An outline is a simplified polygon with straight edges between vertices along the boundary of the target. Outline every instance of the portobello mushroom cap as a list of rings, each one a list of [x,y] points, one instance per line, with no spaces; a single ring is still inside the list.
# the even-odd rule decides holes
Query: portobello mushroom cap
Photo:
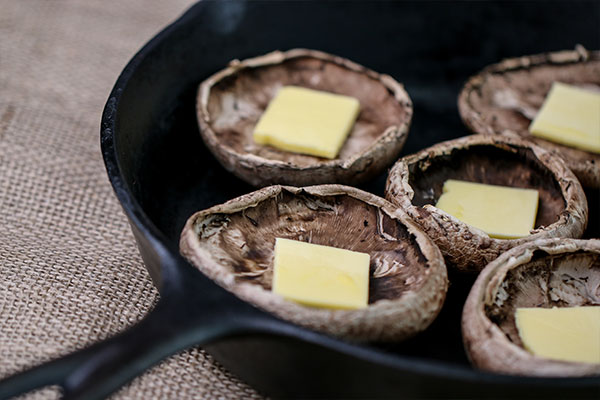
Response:
[[[473,135],[440,143],[399,160],[391,169],[386,184],[386,198],[407,212],[437,244],[445,257],[448,267],[465,272],[478,272],[488,263],[510,248],[542,238],[561,237],[581,237],[586,227],[588,212],[586,197],[578,180],[558,156],[515,136],[485,135]],[[536,189],[540,195],[535,225],[529,236],[516,239],[496,239],[435,207],[436,202],[442,194],[444,182],[449,179],[455,179],[487,184]]]
[[[600,364],[560,361],[533,355],[524,348],[515,323],[515,310],[521,307],[540,307],[544,308],[584,306],[600,306],[600,240],[555,239],[535,240],[512,249],[487,265],[478,277],[470,292],[464,307],[462,319],[462,329],[465,348],[472,363],[479,368],[501,373],[540,376],[573,376],[600,375]]]
[[[181,253],[207,276],[242,299],[282,318],[308,328],[354,341],[393,341],[405,339],[423,330],[434,320],[442,306],[448,285],[446,268],[440,251],[415,223],[401,211],[380,197],[354,188],[338,185],[322,185],[302,188],[279,186],[270,186],[196,213],[188,219],[181,236],[180,247]],[[277,237],[336,247],[370,254],[369,305],[364,309],[348,310],[316,308],[289,301],[271,291],[273,268],[274,243]]]
[[[233,60],[227,68],[216,73],[200,84],[197,97],[197,115],[201,134],[207,146],[226,169],[252,185],[287,184],[299,186],[327,183],[357,184],[377,175],[397,158],[406,140],[413,111],[411,100],[402,85],[389,76],[375,72],[346,59],[315,50],[295,49],[284,52],[277,51],[261,56],[241,61]],[[270,146],[256,144],[253,139],[253,129],[271,100],[283,85],[293,85],[355,97],[360,103],[360,113],[336,159],[328,159],[280,150]]]
[[[600,154],[590,152],[532,136],[528,131],[528,127],[540,108],[554,81],[556,81],[600,91],[600,51],[588,51],[579,45],[574,51],[563,51],[509,59],[487,67],[477,75],[470,78],[460,93],[458,100],[459,112],[465,124],[476,133],[501,134],[508,131],[516,133],[546,149],[559,153],[584,187],[600,188]]]

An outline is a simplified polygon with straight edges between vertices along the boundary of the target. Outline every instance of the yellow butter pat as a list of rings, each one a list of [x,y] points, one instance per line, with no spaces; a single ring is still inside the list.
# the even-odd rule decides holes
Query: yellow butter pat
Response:
[[[367,307],[368,302],[369,270],[370,254],[351,251],[327,246],[318,245],[287,239],[277,238],[275,243],[274,272],[272,290],[287,299],[311,306],[342,309],[355,309]]]
[[[532,135],[558,143],[596,153],[600,153],[600,94],[595,92],[561,83],[555,82],[552,87],[536,117],[530,125],[529,130]]]
[[[545,308],[516,308],[515,319],[519,334],[525,348],[536,356],[565,361],[593,363],[600,363],[600,306],[585,306],[583,307]]]
[[[253,134],[254,141],[259,144],[268,145],[287,151],[317,156],[331,159],[336,157],[351,130],[358,115],[360,106],[358,100],[354,98],[300,87],[288,86],[281,88],[277,94],[271,101],[255,127]]]
[[[491,237],[502,239],[512,239],[527,236],[534,227],[538,204],[538,190],[526,189],[476,183],[450,179],[444,183],[443,192],[438,201],[436,207],[464,222],[485,232]]]

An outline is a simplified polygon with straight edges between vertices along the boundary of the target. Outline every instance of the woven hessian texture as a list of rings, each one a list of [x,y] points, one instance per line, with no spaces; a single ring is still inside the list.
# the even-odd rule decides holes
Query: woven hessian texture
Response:
[[[0,378],[113,335],[140,320],[156,302],[159,295],[142,263],[125,217],[112,191],[103,166],[99,143],[99,128],[102,108],[112,86],[127,61],[147,40],[191,5],[190,0],[84,0],[0,0]],[[232,376],[200,349],[191,349],[166,360],[113,395],[118,399],[219,399],[260,398],[255,391]],[[58,389],[48,388],[24,396],[38,399],[57,398]]]

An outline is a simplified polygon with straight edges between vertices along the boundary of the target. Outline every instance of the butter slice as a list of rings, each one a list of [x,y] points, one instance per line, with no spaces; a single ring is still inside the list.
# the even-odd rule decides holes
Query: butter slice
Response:
[[[592,363],[600,363],[600,306],[584,306],[586,307],[544,308],[516,308],[515,319],[519,334],[526,349],[535,355],[556,360]]]
[[[502,239],[512,239],[527,236],[534,227],[538,204],[538,190],[526,189],[476,183],[450,179],[444,183],[443,192],[435,206],[458,219],[485,232],[491,237]]]
[[[355,98],[299,87],[287,86],[281,88],[276,96],[271,101],[255,127],[253,134],[254,141],[259,144],[268,145],[284,150],[332,159],[336,157],[351,130],[359,112],[359,102]]]
[[[312,244],[288,239],[276,238],[273,281],[272,290],[287,299],[311,306],[344,309],[356,309],[366,307],[368,302],[369,272],[369,266],[370,258],[369,254],[351,251],[332,247]]]
[[[532,135],[558,143],[596,153],[600,153],[600,94],[587,90],[561,83],[555,82],[545,100],[544,104],[529,128]]]

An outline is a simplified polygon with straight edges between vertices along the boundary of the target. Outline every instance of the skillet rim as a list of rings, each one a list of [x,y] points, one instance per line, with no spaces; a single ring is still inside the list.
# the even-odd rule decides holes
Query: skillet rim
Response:
[[[117,132],[116,123],[121,97],[133,75],[137,72],[140,65],[156,48],[183,25],[197,17],[207,6],[207,1],[199,1],[187,9],[179,16],[156,34],[140,48],[128,62],[118,77],[109,95],[102,113],[100,131],[101,150],[107,174],[116,196],[132,228],[138,229],[141,235],[150,242],[152,249],[161,259],[165,257],[180,257],[177,249],[170,245],[164,233],[150,220],[133,194],[122,173],[116,142]],[[512,385],[515,389],[519,386],[564,388],[591,388],[600,384],[599,377],[552,378],[526,377],[491,373],[453,362],[390,353],[370,346],[350,343],[318,334],[303,336],[299,326],[285,322],[294,334],[287,336],[297,340],[304,340],[382,367],[387,367],[400,373],[407,370],[433,378],[451,380],[464,383],[479,384]],[[155,284],[160,293],[164,295],[163,289]],[[140,244],[136,236],[136,244],[139,250]],[[211,281],[215,288],[220,288],[216,283]],[[159,272],[164,273],[162,265]],[[261,333],[256,328],[254,333]],[[231,292],[229,296],[236,297]]]

